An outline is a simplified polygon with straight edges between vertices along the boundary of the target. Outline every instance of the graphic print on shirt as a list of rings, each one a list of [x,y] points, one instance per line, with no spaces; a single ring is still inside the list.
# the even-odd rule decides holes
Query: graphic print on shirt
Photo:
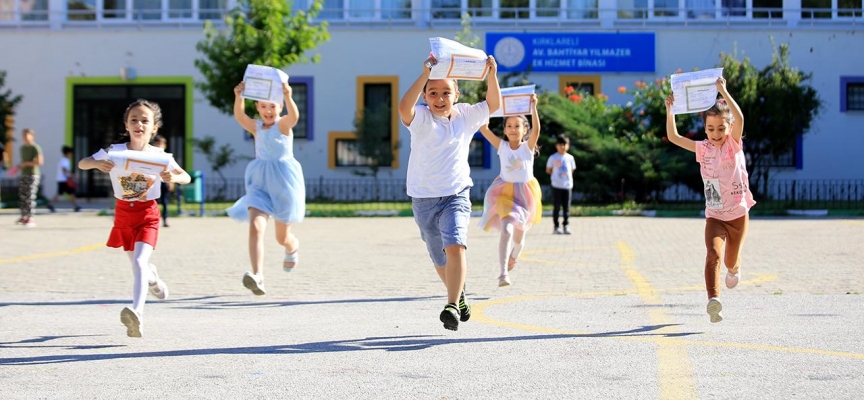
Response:
[[[507,164],[506,169],[509,173],[510,172],[518,171],[523,169],[523,164],[521,160],[513,154],[510,154],[508,158],[508,166]]]
[[[122,199],[127,201],[134,200],[147,201],[147,193],[149,190],[155,183],[156,180],[138,172],[134,172],[127,176],[122,176],[118,177],[120,185],[122,189]]]
[[[721,189],[719,179],[704,179],[703,181],[705,189],[706,208],[712,209],[719,210],[723,208],[723,204],[720,191]]]
[[[560,177],[560,178],[565,180],[569,179],[570,172],[568,168],[566,163],[563,162],[563,159],[556,159],[553,163],[553,168]]]

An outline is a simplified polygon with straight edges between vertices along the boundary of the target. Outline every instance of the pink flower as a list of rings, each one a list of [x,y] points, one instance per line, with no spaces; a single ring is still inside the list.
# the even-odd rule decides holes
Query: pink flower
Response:
[[[627,89],[625,88],[627,87],[621,86],[618,88],[618,92],[623,94],[624,93],[625,93]]]

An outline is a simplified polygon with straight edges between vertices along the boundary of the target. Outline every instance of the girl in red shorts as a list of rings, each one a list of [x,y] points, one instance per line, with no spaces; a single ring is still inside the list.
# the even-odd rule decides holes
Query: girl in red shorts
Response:
[[[116,200],[114,224],[106,246],[117,248],[122,247],[130,258],[134,278],[132,307],[125,307],[121,312],[121,321],[127,328],[127,336],[141,338],[143,313],[148,287],[151,294],[160,299],[165,299],[168,293],[167,286],[158,276],[155,266],[149,263],[149,259],[156,246],[160,220],[160,213],[156,201],[160,196],[160,182],[189,183],[191,178],[176,162],[172,155],[157,147],[148,145],[162,123],[162,115],[158,104],[145,100],[139,99],[128,106],[124,115],[126,132],[123,137],[129,142],[114,145],[80,161],[78,167],[83,170],[96,169],[109,174]]]

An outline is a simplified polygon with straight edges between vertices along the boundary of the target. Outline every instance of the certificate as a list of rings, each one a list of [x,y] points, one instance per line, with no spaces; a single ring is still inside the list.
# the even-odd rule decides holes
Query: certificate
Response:
[[[248,64],[243,77],[245,84],[241,97],[248,99],[279,104],[283,104],[284,98],[282,90],[282,84],[288,82],[289,76],[282,70],[267,66]]]
[[[439,37],[429,39],[431,48],[431,52],[437,61],[436,65],[432,66],[429,79],[451,79],[484,80],[487,72],[486,63],[487,56],[484,51],[466,46],[452,40]]]
[[[531,103],[532,95],[535,93],[536,85],[526,85],[501,89],[502,107],[490,115],[490,117],[501,117],[532,114],[533,110]]]
[[[139,172],[144,174],[155,175],[159,175],[168,168],[167,164],[163,164],[158,162],[147,161],[145,160],[133,158],[126,158],[126,164],[124,169],[128,171]]]
[[[716,104],[718,92],[716,85],[717,78],[722,77],[722,68],[715,68],[706,70],[671,75],[670,82],[675,101],[671,109],[672,113],[676,115],[679,114],[694,113],[704,111],[710,108]]]

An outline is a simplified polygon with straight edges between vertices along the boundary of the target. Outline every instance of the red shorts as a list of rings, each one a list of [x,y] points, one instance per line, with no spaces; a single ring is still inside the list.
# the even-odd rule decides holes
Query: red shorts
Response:
[[[149,244],[155,248],[157,242],[159,225],[161,216],[156,200],[127,202],[117,199],[115,208],[114,224],[107,243],[108,247],[118,248],[122,246],[125,251],[133,251],[135,242],[143,242]]]

